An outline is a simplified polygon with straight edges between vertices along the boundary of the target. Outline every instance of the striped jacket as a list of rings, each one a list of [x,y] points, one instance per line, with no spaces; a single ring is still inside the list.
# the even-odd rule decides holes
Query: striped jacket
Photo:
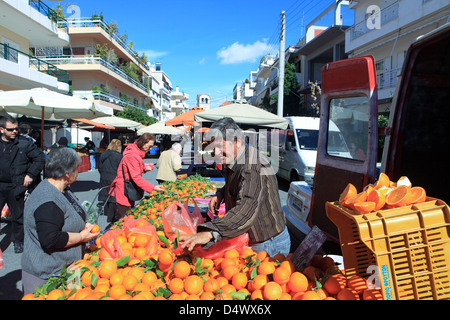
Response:
[[[216,192],[222,194],[226,209],[226,213],[224,217],[205,223],[197,228],[198,231],[209,230],[217,232],[220,237],[215,240],[229,239],[240,235],[247,232],[249,234],[250,244],[259,243],[267,240],[279,234],[285,229],[286,223],[285,215],[281,206],[278,190],[278,181],[268,159],[256,149],[252,147],[247,146],[241,149],[234,162],[226,167],[226,173],[225,186]]]

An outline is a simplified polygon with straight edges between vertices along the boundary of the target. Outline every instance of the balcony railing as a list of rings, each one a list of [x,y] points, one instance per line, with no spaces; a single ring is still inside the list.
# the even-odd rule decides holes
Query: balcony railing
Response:
[[[149,70],[149,66],[141,61],[141,59],[136,53],[136,52],[131,49],[121,37],[117,35],[117,33],[112,30],[103,20],[93,20],[90,18],[83,18],[79,19],[70,19],[68,23],[69,27],[74,28],[100,27],[104,30],[122,47],[132,56],[133,56],[140,65],[147,70]]]
[[[68,84],[69,80],[69,74],[67,71],[60,69],[53,64],[43,60],[37,58],[20,51],[11,47],[4,43],[0,43],[0,58],[4,59],[17,64],[27,65],[30,69],[38,71],[49,75],[57,78],[58,81]]]
[[[393,20],[399,17],[399,2],[397,1],[392,4],[380,10],[380,27]],[[350,34],[350,40],[354,40],[363,35],[374,29],[369,29],[367,25],[367,18],[365,20],[355,24],[350,28],[345,31]]]
[[[401,70],[401,68],[397,68],[399,69],[393,69],[393,70],[378,74],[377,77],[377,84],[379,89],[384,89],[389,88],[396,87],[398,80],[398,75]]]
[[[147,112],[147,109],[120,98],[111,94],[105,92],[85,91],[83,92],[74,92],[73,95],[75,95],[79,97],[84,99],[93,98],[94,100],[98,100],[107,102],[112,103],[125,108],[126,107],[131,107],[145,113]]]
[[[68,27],[67,20],[63,17],[59,16],[56,11],[51,8],[43,2],[40,0],[29,0],[29,5],[45,16],[46,16],[52,21],[57,24],[57,27],[61,29],[65,30],[66,33],[68,33]]]
[[[73,64],[99,64],[105,67],[114,72],[146,92],[149,92],[146,86],[132,77],[128,75],[118,67],[110,63],[99,56],[63,56],[58,58],[45,58],[45,61],[48,61],[56,65]]]

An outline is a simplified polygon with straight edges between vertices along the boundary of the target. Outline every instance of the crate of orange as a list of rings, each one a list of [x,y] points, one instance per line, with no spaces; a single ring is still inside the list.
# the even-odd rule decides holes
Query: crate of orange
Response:
[[[327,216],[338,227],[346,277],[361,276],[371,280],[380,287],[385,300],[414,300],[431,299],[438,300],[450,298],[450,214],[448,205],[439,199],[428,197],[422,187],[413,187],[408,178],[404,177],[393,183],[383,172],[375,184],[366,186],[360,193],[350,183],[341,194],[339,201],[326,203]]]

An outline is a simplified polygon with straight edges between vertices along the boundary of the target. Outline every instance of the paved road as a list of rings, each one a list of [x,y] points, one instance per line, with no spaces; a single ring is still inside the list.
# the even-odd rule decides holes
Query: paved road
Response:
[[[10,241],[10,225],[3,222],[0,227],[1,231],[0,238],[0,248],[3,253],[4,265],[0,272],[0,300],[18,300],[22,298],[21,265],[21,254],[15,254],[13,245]],[[71,187],[82,204],[83,200],[93,202],[98,192],[100,175],[97,170],[93,171],[80,173],[76,182]],[[279,179],[280,197],[283,205],[286,201],[289,184],[285,181]],[[156,170],[145,173],[143,177],[152,183],[156,185]],[[99,216],[99,225],[102,231],[107,225],[105,216]],[[145,159],[144,162],[151,162],[155,163],[157,159]],[[186,169],[187,165],[182,166]]]

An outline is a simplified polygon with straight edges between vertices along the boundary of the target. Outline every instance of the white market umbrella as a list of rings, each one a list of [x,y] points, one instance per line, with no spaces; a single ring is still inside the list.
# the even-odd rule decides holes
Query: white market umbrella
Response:
[[[165,122],[158,122],[149,126],[141,128],[137,132],[138,135],[141,135],[145,133],[157,134],[178,135],[184,135],[183,131],[172,126],[167,126],[166,127]]]
[[[41,131],[44,132],[44,119],[61,119],[82,118],[91,119],[95,117],[114,114],[111,108],[105,107],[88,100],[81,99],[55,92],[45,88],[33,88],[35,89],[22,90],[0,91],[0,104],[6,112],[20,114],[41,119]],[[41,145],[43,145],[43,133],[41,136]]]
[[[92,119],[92,121],[117,128],[122,129],[127,129],[133,131],[138,130],[142,127],[141,123],[131,120],[115,116],[110,116],[108,117],[101,117]]]
[[[238,124],[254,125],[259,126],[282,129],[286,129],[288,125],[288,120],[262,109],[246,103],[234,103],[195,114],[194,118],[196,122],[214,122],[225,117],[230,117]]]

